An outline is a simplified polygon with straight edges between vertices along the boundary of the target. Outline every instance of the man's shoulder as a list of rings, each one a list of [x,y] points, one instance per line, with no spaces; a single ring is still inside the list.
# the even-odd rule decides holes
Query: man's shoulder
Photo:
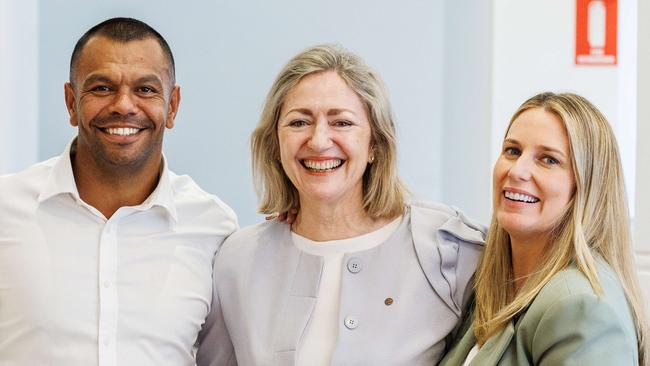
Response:
[[[3,198],[14,200],[20,198],[24,198],[32,196],[36,199],[38,195],[45,185],[51,173],[53,167],[60,157],[54,157],[38,163],[22,171],[15,173],[0,175],[0,190],[3,194]]]
[[[200,213],[200,215],[210,221],[224,223],[228,223],[228,226],[233,226],[231,231],[237,229],[237,218],[234,211],[216,195],[209,193],[204,190],[188,175],[179,175],[168,169],[169,179],[175,205],[180,215],[191,213]]]

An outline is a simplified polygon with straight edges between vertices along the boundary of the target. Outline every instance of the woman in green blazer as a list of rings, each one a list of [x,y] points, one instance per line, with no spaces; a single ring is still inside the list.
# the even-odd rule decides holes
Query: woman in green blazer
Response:
[[[474,311],[473,316],[458,333],[458,341],[442,361],[440,365],[647,365],[647,323],[633,259],[621,164],[614,135],[606,119],[589,101],[574,94],[541,93],[524,102],[511,119],[493,174],[493,217],[487,239],[485,251],[476,274]]]

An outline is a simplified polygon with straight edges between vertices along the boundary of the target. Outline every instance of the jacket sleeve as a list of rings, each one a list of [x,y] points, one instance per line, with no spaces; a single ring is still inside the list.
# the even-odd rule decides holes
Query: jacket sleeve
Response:
[[[622,324],[615,310],[607,302],[603,301],[593,294],[580,293],[570,295],[559,300],[547,308],[541,318],[533,338],[531,354],[535,365],[546,366],[569,365],[588,365],[592,366],[627,365],[637,364],[636,358],[637,352],[636,343],[631,341],[626,335]]]
[[[438,295],[457,316],[461,317],[472,293],[472,279],[478,262],[483,251],[486,229],[480,225],[474,223],[456,210],[447,206],[436,204],[418,202],[411,205],[411,228],[414,244],[420,263],[429,282]]]
[[[196,366],[237,366],[234,349],[223,315],[216,283],[213,278],[212,301],[209,313],[203,326],[198,338],[198,348],[196,356]],[[214,266],[213,268],[213,277],[216,273]]]

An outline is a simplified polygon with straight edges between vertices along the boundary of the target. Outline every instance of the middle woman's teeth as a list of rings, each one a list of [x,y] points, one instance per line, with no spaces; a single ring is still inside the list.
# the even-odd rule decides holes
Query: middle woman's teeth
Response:
[[[324,171],[330,170],[334,169],[338,167],[342,164],[342,160],[338,159],[334,159],[330,160],[321,161],[307,160],[302,161],[306,167],[311,170]]]
[[[117,135],[124,136],[133,135],[140,131],[136,128],[107,128],[106,130],[109,134],[113,135]]]

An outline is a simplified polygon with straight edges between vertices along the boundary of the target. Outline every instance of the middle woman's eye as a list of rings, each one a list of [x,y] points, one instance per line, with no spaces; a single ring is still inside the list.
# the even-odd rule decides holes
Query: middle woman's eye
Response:
[[[349,121],[345,120],[337,120],[333,122],[332,125],[339,127],[347,127],[352,125],[353,124]]]
[[[289,126],[294,127],[301,127],[306,125],[308,123],[304,120],[294,120],[289,123]]]

